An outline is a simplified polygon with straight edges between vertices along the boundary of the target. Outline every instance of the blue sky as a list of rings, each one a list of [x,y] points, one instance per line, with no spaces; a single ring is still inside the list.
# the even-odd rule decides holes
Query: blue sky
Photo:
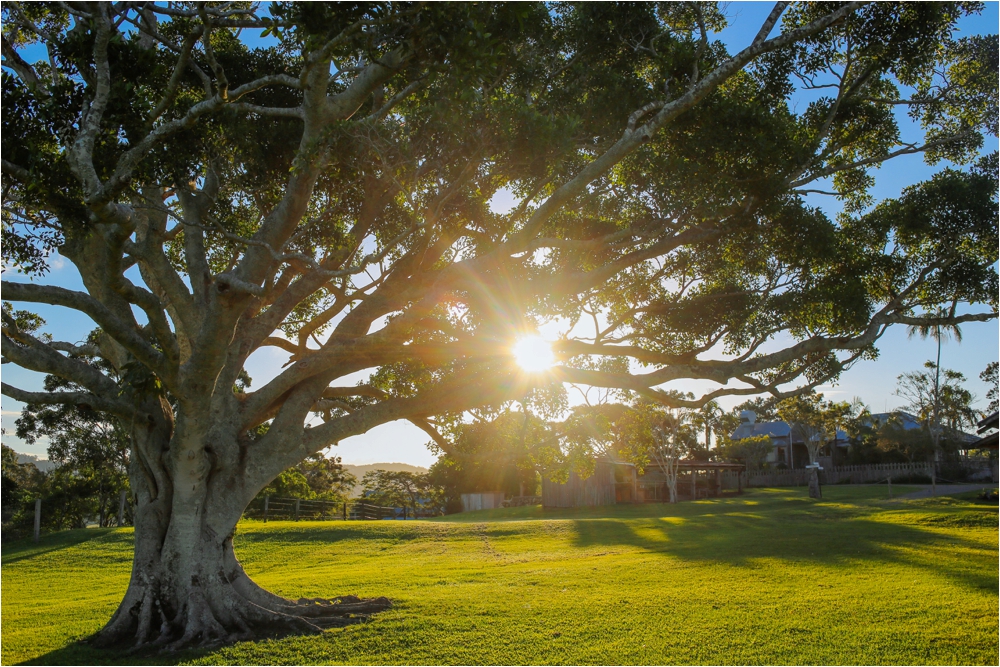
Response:
[[[874,412],[899,407],[903,402],[894,395],[897,375],[917,369],[927,360],[934,358],[936,350],[934,341],[907,337],[906,327],[894,327],[881,339],[879,360],[860,362],[844,374],[837,385],[821,388],[828,397],[838,400],[860,397]],[[425,445],[428,439],[423,432],[406,422],[393,422],[342,442],[333,450],[348,464],[396,461],[428,466],[435,460]],[[994,322],[963,326],[963,342],[947,341],[942,350],[942,366],[962,372],[968,380],[967,385],[979,398],[979,405],[984,406],[987,387],[977,378],[988,362],[997,360],[1000,346],[998,323]],[[903,187],[927,178],[938,169],[927,166],[919,156],[906,156],[894,160],[876,173],[877,185],[874,192],[877,199],[897,196]],[[729,3],[726,10],[732,24],[718,35],[733,52],[749,43],[772,7],[771,3]],[[95,326],[85,315],[63,308],[40,306],[34,309],[48,321],[46,330],[60,340],[80,340]],[[264,348],[251,357],[247,369],[257,386],[276,374],[287,359],[287,353],[274,348]],[[989,2],[981,15],[962,19],[961,34],[996,34],[998,26],[998,2]],[[51,272],[39,281],[82,290],[81,281],[70,263],[57,256],[53,258]],[[41,389],[41,376],[6,363],[0,369],[4,382],[29,390]],[[22,404],[3,396],[0,403],[4,431],[11,433]],[[46,456],[44,441],[29,446],[12,435],[3,435],[3,442],[19,451]],[[832,214],[837,211],[836,201],[815,195],[812,202]],[[679,382],[675,388],[696,390],[704,385]],[[497,209],[505,209],[511,204],[501,196],[494,202]],[[10,280],[25,279],[7,270],[3,278]],[[989,137],[987,150],[997,149],[996,137]],[[917,128],[906,120],[903,131],[916,132]],[[796,102],[804,108],[809,100],[803,96]],[[734,399],[723,403],[727,408],[743,399]],[[354,384],[359,376],[338,384]]]

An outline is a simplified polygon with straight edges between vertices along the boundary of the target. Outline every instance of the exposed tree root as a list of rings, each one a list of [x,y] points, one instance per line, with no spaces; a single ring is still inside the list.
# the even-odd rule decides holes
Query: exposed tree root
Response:
[[[147,587],[142,597],[133,596],[130,607],[124,604],[104,629],[93,638],[93,645],[101,647],[128,647],[134,650],[155,649],[166,651],[175,651],[190,648],[210,648],[241,641],[299,634],[312,634],[365,621],[373,614],[391,608],[391,601],[384,597],[365,599],[350,595],[330,599],[320,598],[290,600],[276,596],[253,586],[267,596],[252,595],[256,600],[241,596],[233,586],[190,587],[186,600],[176,612],[170,613],[151,587]],[[267,604],[259,604],[265,596]]]
[[[365,621],[373,614],[391,608],[391,601],[384,597],[365,599],[352,595],[329,598],[313,598],[287,599],[263,589],[249,578],[236,558],[230,536],[220,545],[212,540],[200,551],[201,559],[188,561],[195,565],[179,572],[175,561],[166,565],[160,548],[148,548],[149,542],[138,541],[130,586],[120,606],[110,621],[92,640],[94,646],[126,648],[137,651],[151,650],[172,651],[190,648],[208,648],[241,641],[299,634],[310,634]]]

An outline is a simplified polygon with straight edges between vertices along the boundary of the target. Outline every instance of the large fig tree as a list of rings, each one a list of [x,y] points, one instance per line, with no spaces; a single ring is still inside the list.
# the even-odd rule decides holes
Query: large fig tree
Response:
[[[184,645],[236,639],[279,627],[308,630],[386,607],[387,599],[285,600],[256,586],[233,555],[233,530],[249,500],[282,470],[339,441],[393,420],[410,420],[447,450],[448,430],[466,411],[556,395],[565,383],[624,391],[670,406],[695,407],[722,395],[789,395],[830,379],[875,348],[887,326],[988,321],[997,315],[996,156],[980,157],[998,122],[996,37],[955,38],[956,23],[975,3],[778,3],[744,43],[728,49],[714,36],[728,21],[722,9],[707,3],[519,4],[81,2],[5,3],[3,7],[3,258],[23,275],[3,281],[3,361],[58,378],[45,393],[2,385],[4,395],[31,404],[75,404],[114,414],[131,433],[130,482],[136,505],[134,566],[126,598],[98,638],[105,643]],[[877,206],[869,191],[897,156],[917,153],[942,166],[934,177]],[[512,360],[513,342],[550,320],[566,323],[550,371],[526,372]],[[241,380],[248,357],[266,345],[288,351],[288,364],[253,391]],[[59,305],[88,315],[96,330],[44,332],[29,304]],[[68,289],[44,280],[46,260],[55,250],[77,268],[85,290]],[[683,379],[712,380],[718,388],[692,399],[662,386]],[[843,211],[835,220],[814,205],[824,195]],[[355,387],[343,377],[364,371],[369,379]]]

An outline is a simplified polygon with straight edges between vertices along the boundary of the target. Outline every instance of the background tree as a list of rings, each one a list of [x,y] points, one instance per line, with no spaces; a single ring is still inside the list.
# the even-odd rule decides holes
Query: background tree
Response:
[[[654,443],[650,450],[650,458],[665,475],[670,503],[677,503],[677,483],[679,468],[679,464],[683,457],[684,446],[682,428],[687,420],[684,413],[678,411],[674,411],[668,415],[664,415],[664,420],[653,428]]]
[[[668,430],[678,453],[681,458],[705,458],[706,452],[698,443],[699,424],[694,410],[680,408],[669,410],[659,403],[638,397],[627,404],[616,403],[594,406],[576,406],[564,422],[551,424],[559,442],[560,464],[566,471],[572,470],[584,477],[590,475],[597,460],[623,461],[634,464],[641,473],[653,459],[652,451],[661,446],[660,438],[656,435],[657,429]],[[689,395],[669,392],[670,396],[684,401]]]
[[[896,412],[889,415],[888,419],[875,428],[875,441],[879,450],[887,455],[900,458],[908,462],[929,461],[934,460],[936,450],[929,428],[925,425],[918,429],[907,428],[906,421],[902,414]]]
[[[757,397],[746,401],[734,407],[731,412],[738,421],[741,411],[751,411],[755,413],[757,421],[763,422],[779,420],[777,413],[777,402],[772,395],[767,397]]]
[[[921,422],[930,439],[934,452],[940,452],[946,443],[953,447],[962,441],[961,431],[972,426],[978,421],[978,416],[972,405],[975,401],[975,396],[961,384],[967,379],[962,373],[949,369],[939,369],[931,360],[924,363],[925,370],[908,372],[898,376],[896,395],[907,401],[906,406]]]
[[[841,422],[841,427],[846,433],[849,439],[846,462],[850,465],[875,464],[887,462],[901,462],[908,459],[902,456],[896,456],[892,450],[880,445],[880,434],[883,434],[887,423],[896,421],[894,417],[887,420],[875,418],[868,407],[858,397],[852,401],[852,409],[849,415]]]
[[[318,498],[329,500],[344,500],[350,496],[357,483],[357,478],[351,473],[345,470],[340,457],[326,456],[323,451],[308,458],[297,466],[299,471],[303,474],[312,490],[316,493]]]
[[[741,462],[745,465],[748,471],[760,470],[765,467],[767,458],[774,450],[774,445],[770,437],[766,435],[745,438],[735,441],[727,439],[720,443],[721,455],[730,460]]]
[[[22,514],[26,514],[25,510],[27,503],[39,497],[38,491],[44,480],[43,474],[33,464],[19,463],[17,452],[6,445],[2,445],[2,483],[0,483],[0,493],[2,493],[2,518],[4,529],[4,537],[20,535],[15,524],[23,524]],[[15,532],[9,533],[7,528],[14,528]]]
[[[342,439],[395,420],[410,419],[446,449],[449,429],[471,409],[501,410],[572,383],[629,392],[669,408],[695,408],[724,395],[791,395],[830,380],[859,359],[872,356],[888,326],[992,321],[997,304],[996,154],[979,159],[985,135],[997,135],[996,37],[955,37],[956,20],[979,5],[962,3],[777,4],[746,46],[731,53],[710,35],[727,24],[721,7],[698,4],[250,4],[8,3],[3,5],[3,260],[27,274],[42,274],[54,248],[78,270],[84,290],[4,280],[4,300],[72,307],[93,319],[101,333],[84,345],[46,336],[16,311],[3,311],[2,361],[66,379],[82,389],[30,392],[3,383],[2,393],[24,403],[81,405],[116,415],[131,432],[130,484],[137,503],[133,576],[121,607],[100,635],[98,643],[185,645],[247,637],[279,627],[315,632],[317,619],[382,610],[388,600],[296,603],[273,596],[247,578],[232,551],[232,532],[247,503],[281,472]],[[875,207],[870,192],[878,167],[905,153],[954,164]],[[552,319],[583,326],[554,343],[557,364],[549,371],[519,369],[511,352],[516,340]],[[233,389],[249,356],[266,345],[287,351],[289,364],[256,391]],[[662,385],[684,379],[709,380],[718,388],[688,399],[669,394]],[[838,199],[844,213],[833,221],[803,198],[820,190]],[[266,32],[279,45],[250,49],[240,31]],[[896,109],[908,111],[923,136],[903,138]],[[490,205],[502,188],[517,204],[501,214]],[[790,102],[802,85],[821,93],[807,106]],[[344,387],[343,377],[372,373],[360,386]],[[46,49],[48,57],[31,63],[30,49]],[[929,314],[945,304],[947,319]]]
[[[127,519],[119,516],[121,491],[129,492],[128,471],[131,445],[126,426],[113,416],[82,406],[62,405],[27,405],[16,422],[16,434],[30,445],[42,438],[48,439],[48,459],[58,466],[46,476],[38,491],[46,508],[43,518],[48,528],[80,527],[86,518],[96,518],[99,526],[111,526]],[[49,392],[59,389],[81,389],[55,376],[46,376],[44,385]],[[125,511],[130,513],[131,507],[126,505]]]
[[[2,466],[2,485],[0,485],[0,493],[2,493],[2,504],[5,510],[13,506],[18,499],[20,490],[28,485],[28,471],[18,460],[16,451],[3,444],[2,449],[2,458],[0,462]],[[8,520],[5,515],[4,521]]]
[[[998,362],[995,361],[988,364],[986,368],[979,376],[982,381],[990,386],[987,392],[986,397],[989,402],[986,409],[983,413],[984,417],[989,415],[997,411],[1000,404],[998,401],[998,392],[1000,392],[1000,380],[998,380]]]
[[[357,477],[343,469],[340,457],[328,457],[321,452],[308,458],[297,465],[282,472],[257,494],[259,499],[265,496],[324,500],[338,502],[346,502],[357,483]]]
[[[716,401],[709,401],[698,410],[694,418],[694,424],[704,430],[705,444],[705,448],[706,452],[712,449],[712,434],[724,425],[721,420],[724,411]]]
[[[792,439],[800,438],[807,448],[811,465],[817,463],[817,458],[820,452],[836,439],[838,428],[850,418],[852,410],[851,404],[847,402],[833,402],[824,400],[822,394],[811,393],[784,400],[777,407],[777,415],[791,427]]]
[[[418,474],[406,471],[371,470],[364,475],[361,482],[363,499],[379,505],[393,507],[405,507],[411,510],[411,516],[416,516],[418,511],[423,510],[438,512],[442,509],[440,489],[434,486],[426,474]]]
[[[461,511],[461,493],[501,492],[507,495],[534,495],[537,489],[539,472],[555,469],[559,457],[550,424],[529,412],[522,410],[505,410],[494,418],[457,425],[446,450],[438,450],[439,457],[427,473],[430,482],[444,491],[447,510],[451,512]]]
[[[941,412],[942,405],[941,366],[941,352],[943,339],[952,336],[959,344],[962,339],[961,328],[956,324],[947,324],[948,314],[944,309],[940,308],[934,313],[936,321],[926,321],[908,326],[908,333],[910,337],[917,335],[924,339],[931,337],[936,341],[936,360],[932,365],[934,373],[934,380],[932,390],[932,407],[930,419],[928,423],[936,456],[939,450],[942,435]],[[951,314],[953,314],[957,304],[953,304]]]

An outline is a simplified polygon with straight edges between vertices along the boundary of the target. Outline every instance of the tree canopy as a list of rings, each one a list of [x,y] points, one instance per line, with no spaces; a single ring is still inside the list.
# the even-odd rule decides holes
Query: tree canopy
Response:
[[[980,416],[972,407],[975,397],[963,384],[966,379],[962,373],[942,367],[939,379],[934,378],[938,367],[932,360],[924,363],[924,370],[904,373],[898,376],[896,395],[907,401],[906,406],[929,431],[933,430],[935,417],[951,437],[965,429],[974,427]]]
[[[584,4],[498,3],[7,3],[3,5],[3,261],[30,276],[42,275],[53,249],[77,267],[85,290],[5,279],[4,301],[69,307],[90,316],[98,329],[45,337],[31,311],[3,310],[3,361],[65,379],[66,386],[38,393],[3,384],[3,394],[30,404],[75,404],[116,415],[132,428],[131,485],[137,499],[137,576],[102,639],[143,643],[158,634],[180,646],[279,622],[305,628],[302,609],[254,587],[231,554],[231,531],[247,502],[282,471],[332,444],[391,420],[410,419],[444,450],[466,411],[565,405],[565,383],[609,389],[667,407],[698,407],[725,394],[791,396],[833,379],[858,359],[877,355],[877,340],[891,324],[945,326],[997,317],[997,154],[980,157],[986,137],[997,135],[997,37],[956,37],[956,22],[979,3],[777,3],[746,45],[730,50],[713,36],[730,20],[721,6],[700,3]],[[910,184],[898,199],[876,203],[871,193],[880,168],[909,153],[941,167],[929,181]],[[565,323],[551,370],[529,373],[513,363],[512,346],[549,320]],[[253,391],[240,380],[249,355],[270,345],[290,354],[284,370]],[[685,378],[715,382],[715,389],[687,398],[662,386]],[[817,192],[838,200],[843,212],[832,218],[810,202]],[[268,36],[270,45],[252,48],[242,34]],[[509,211],[495,206],[500,192],[515,200]],[[905,137],[901,113],[920,129]],[[355,387],[349,377],[364,371],[371,375]]]
[[[790,398],[783,401],[777,406],[777,416],[790,425],[792,438],[801,440],[805,445],[809,453],[810,463],[815,464],[820,451],[830,443],[836,440],[838,431],[863,408],[857,403],[827,401],[821,394],[811,393]]]

